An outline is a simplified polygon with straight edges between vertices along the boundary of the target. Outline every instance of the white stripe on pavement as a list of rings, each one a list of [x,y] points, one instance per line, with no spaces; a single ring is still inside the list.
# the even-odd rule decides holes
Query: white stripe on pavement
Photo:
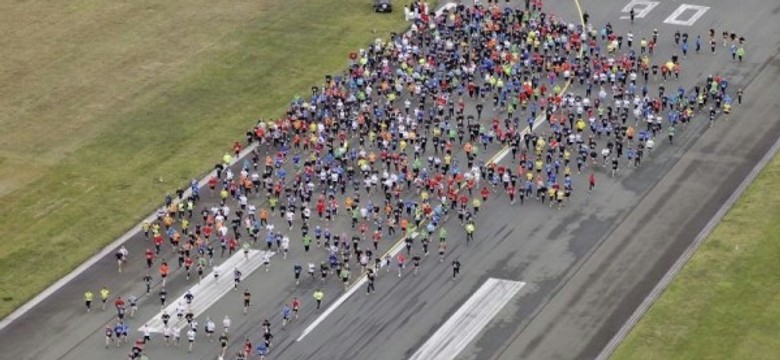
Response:
[[[312,331],[342,304],[363,285],[367,282],[366,276],[361,276],[356,282],[351,285],[347,291],[343,294],[321,315],[317,319],[304,329],[303,333],[297,338],[296,342],[299,342]],[[404,248],[405,242],[398,241],[386,254],[393,258]],[[411,238],[413,239],[417,237],[419,233],[415,232],[411,234]],[[377,271],[386,265],[383,261],[379,263],[379,268]]]
[[[105,257],[113,253],[123,244],[133,237],[141,232],[141,227],[144,222],[153,222],[157,217],[156,213],[158,206],[153,213],[149,215],[135,226],[131,228],[121,236],[106,246],[99,252],[88,259],[71,272],[60,279],[0,321],[0,331],[47,298],[62,288],[71,281]],[[255,141],[240,152],[238,156],[234,158],[228,167],[232,167],[252,152],[260,144]],[[212,170],[198,181],[198,188],[201,189],[206,185],[211,177],[216,175],[216,170]],[[183,199],[187,199],[192,193],[191,186],[188,185],[182,196]],[[179,203],[178,197],[174,197],[173,201],[174,205]]]
[[[452,360],[482,331],[496,314],[513,298],[526,283],[522,282],[489,278],[411,357],[410,360]]]
[[[250,250],[247,258],[240,250],[218,266],[219,274],[218,278],[214,280],[214,270],[205,276],[200,282],[188,290],[193,296],[193,300],[190,306],[194,316],[198,317],[234,288],[233,270],[238,269],[242,274],[241,279],[243,280],[262,265],[263,256],[267,253],[272,256],[276,253],[257,250]],[[170,324],[181,329],[187,324],[183,318],[180,322],[176,315],[177,308],[181,304],[186,308],[185,293],[171,303],[164,309],[171,317]],[[145,323],[155,332],[161,333],[164,326],[161,318],[162,312]],[[239,299],[235,303],[240,304]]]

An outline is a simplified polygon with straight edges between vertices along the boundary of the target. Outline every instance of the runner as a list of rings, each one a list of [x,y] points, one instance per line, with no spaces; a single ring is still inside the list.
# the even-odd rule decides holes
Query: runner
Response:
[[[246,288],[243,294],[243,314],[247,314],[251,301],[251,293],[250,293],[248,288]]]
[[[228,346],[228,342],[229,340],[227,332],[223,332],[219,337],[219,341],[221,349],[220,357],[224,357]]]
[[[105,326],[107,327],[104,329],[105,339],[105,347],[107,350],[112,342],[113,344],[114,339],[113,337],[114,333],[113,329],[109,326]]]
[[[319,289],[316,289],[313,294],[313,298],[315,299],[317,306],[316,304],[316,309],[319,310],[321,306],[322,301],[324,297],[324,293]]]
[[[110,294],[110,290],[105,286],[103,286],[99,292],[102,304],[102,310],[105,310],[106,304]]]
[[[190,327],[187,331],[186,333],[188,341],[188,352],[190,353],[192,352],[194,343],[196,339],[196,333],[195,329]]]
[[[396,258],[397,260],[398,273],[398,277],[401,277],[402,275],[405,264],[406,259],[404,255],[402,254],[398,254]]]
[[[376,280],[376,274],[374,273],[374,269],[369,268],[367,273],[366,274],[366,295],[370,295],[376,290],[374,287],[374,283]]]
[[[294,314],[294,318],[297,319],[298,319],[299,307],[300,309],[301,304],[300,300],[296,297],[294,297],[291,304],[292,304],[292,310]]]
[[[413,267],[413,272],[414,276],[417,276],[420,265],[421,258],[419,255],[415,254],[412,258]]]
[[[89,290],[87,290],[84,294],[85,303],[86,311],[89,312],[91,311],[91,305],[94,298],[94,294]]]
[[[460,262],[457,259],[452,262],[452,268],[453,272],[452,279],[455,280],[459,274],[461,266]]]
[[[284,329],[290,319],[291,313],[292,315],[292,310],[288,304],[284,304],[281,312],[283,320],[282,323],[282,329]]]
[[[234,278],[234,286],[233,290],[236,291],[238,290],[238,287],[241,281],[241,279],[242,273],[237,269],[239,268],[234,268],[233,276]]]
[[[207,317],[204,326],[204,330],[206,334],[206,337],[210,340],[208,341],[213,342],[213,335],[216,329],[216,325],[210,317]]]
[[[130,315],[129,313],[130,318],[134,318],[135,313],[138,309],[137,302],[138,299],[133,294],[129,294],[127,298],[128,305],[129,303]]]
[[[228,334],[229,332],[229,330],[232,324],[232,322],[228,315],[225,315],[222,322],[223,330],[223,334]]]
[[[122,273],[124,267],[127,261],[127,258],[129,253],[127,249],[123,246],[121,246],[116,253],[115,256],[117,260],[117,264],[118,272]]]

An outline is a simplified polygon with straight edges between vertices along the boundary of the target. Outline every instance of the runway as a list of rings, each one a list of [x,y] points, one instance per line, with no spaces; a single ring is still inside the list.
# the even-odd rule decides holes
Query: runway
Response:
[[[440,263],[434,249],[423,259],[417,276],[408,267],[399,278],[396,268],[380,270],[375,293],[367,296],[364,286],[358,287],[301,339],[302,332],[344,293],[343,285],[334,278],[323,284],[304,275],[299,287],[292,281],[292,264],[319,259],[294,248],[286,262],[274,257],[269,273],[259,269],[242,282],[252,290],[254,305],[246,316],[241,313],[241,292],[228,293],[197,318],[203,325],[206,315],[217,321],[227,314],[233,321],[229,349],[239,350],[246,337],[258,342],[262,319],[268,319],[279,329],[282,304],[296,296],[302,300],[301,317],[282,330],[276,330],[271,359],[329,359],[388,360],[412,358],[491,278],[525,283],[497,310],[479,333],[452,357],[459,359],[593,359],[604,347],[670,267],[780,135],[780,114],[775,103],[780,87],[775,80],[780,76],[779,44],[775,34],[780,33],[780,6],[757,0],[745,0],[736,11],[733,3],[722,0],[709,1],[707,10],[690,26],[665,23],[681,4],[661,1],[633,24],[621,18],[626,1],[582,2],[582,7],[595,27],[610,21],[617,32],[633,31],[637,40],[659,29],[659,44],[654,58],[670,56],[675,51],[672,35],[677,29],[705,38],[709,28],[733,30],[747,37],[749,52],[745,64],[731,62],[726,48],[718,47],[719,54],[711,55],[705,43],[701,54],[688,54],[680,80],[671,82],[667,88],[688,87],[714,73],[729,77],[731,86],[744,88],[746,102],[735,108],[728,122],[720,118],[711,129],[702,117],[676,136],[674,146],[662,141],[639,169],[622,169],[616,178],[610,178],[605,170],[599,171],[596,189],[590,194],[580,191],[565,208],[557,211],[534,201],[511,205],[505,197],[487,200],[477,218],[475,241],[467,246],[460,225],[454,216],[445,225],[450,235],[446,259]],[[109,285],[115,294],[141,293],[145,265],[140,260],[146,245],[139,236],[128,240],[128,248],[137,261],[118,278],[112,253],[0,332],[0,347],[7,358],[38,360],[61,359],[124,359],[130,347],[104,349],[102,332],[113,311],[85,314],[82,306],[84,289]],[[200,337],[193,352],[164,346],[158,336],[150,344],[150,359],[216,359],[219,346]],[[130,330],[136,333],[142,321],[153,318],[160,310],[155,291],[143,298]],[[573,1],[547,2],[544,9],[575,23],[580,15]],[[190,285],[179,275],[168,284],[171,299],[180,296]],[[325,293],[324,309],[315,311],[311,293],[320,286]],[[450,262],[456,259],[463,265],[459,277],[452,281]],[[587,188],[586,176],[575,177],[575,189]],[[576,85],[570,91],[583,92]],[[481,314],[476,306],[471,312]]]

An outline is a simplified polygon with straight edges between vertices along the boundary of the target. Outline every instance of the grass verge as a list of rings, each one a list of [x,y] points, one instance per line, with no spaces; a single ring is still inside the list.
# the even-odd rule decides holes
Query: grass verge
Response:
[[[707,239],[679,274],[619,347],[612,357],[613,360],[676,359],[777,359],[780,352],[780,264],[777,257],[780,252],[780,220],[780,193],[775,189],[780,181],[780,156],[776,156],[768,165]]]
[[[0,234],[0,318],[5,316],[131,227],[161,202],[164,194],[203,174],[260,117],[279,117],[295,93],[305,94],[312,83],[319,82],[324,74],[344,70],[349,52],[366,45],[375,37],[406,29],[401,10],[387,16],[372,13],[370,0],[277,0],[187,1],[179,0],[127,2],[75,0],[60,4],[32,3],[0,10],[9,22],[1,21],[7,49],[19,49],[0,58],[4,71],[0,79],[6,86],[0,92],[0,128]]]

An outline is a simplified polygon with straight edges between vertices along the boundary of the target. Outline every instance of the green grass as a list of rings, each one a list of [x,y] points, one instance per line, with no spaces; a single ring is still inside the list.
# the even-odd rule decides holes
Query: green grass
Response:
[[[677,359],[743,359],[748,360],[777,359],[780,353],[780,248],[780,192],[776,190],[780,177],[780,157],[775,157],[694,255],[690,261],[624,341],[613,356],[612,360]]]
[[[377,37],[407,28],[401,10],[389,15],[373,14],[369,0],[168,0],[116,1],[98,0],[73,0],[62,3],[34,2],[0,4],[0,30],[4,34],[0,78],[0,129],[0,248],[0,318],[5,316],[131,227],[161,203],[164,194],[204,174],[259,117],[279,117],[295,93],[307,94],[310,84],[321,81],[323,75],[344,70],[349,52],[364,46]]]

